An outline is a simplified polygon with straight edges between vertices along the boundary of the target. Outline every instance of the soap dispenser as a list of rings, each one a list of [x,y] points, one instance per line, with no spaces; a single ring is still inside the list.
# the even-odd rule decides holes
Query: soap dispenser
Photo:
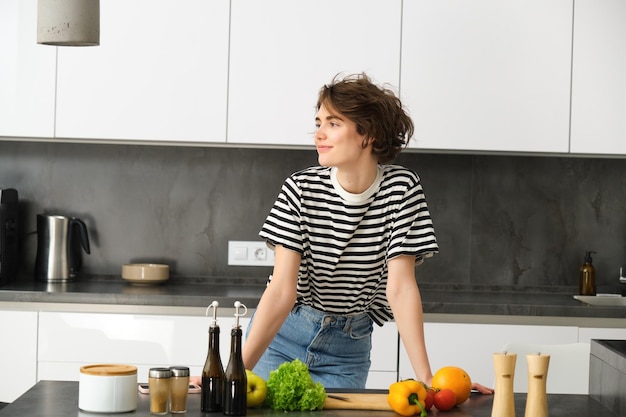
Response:
[[[592,251],[587,251],[585,254],[584,264],[580,267],[579,294],[582,295],[596,295],[596,291],[595,268],[592,263],[592,259],[591,254],[597,253]]]

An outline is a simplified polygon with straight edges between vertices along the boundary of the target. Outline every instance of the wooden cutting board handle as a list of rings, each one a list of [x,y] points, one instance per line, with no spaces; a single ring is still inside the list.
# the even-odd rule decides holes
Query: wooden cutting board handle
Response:
[[[392,410],[387,401],[387,394],[367,394],[345,393],[336,393],[334,392],[331,394],[343,397],[347,399],[347,401],[333,398],[327,398],[324,405],[324,409],[342,409],[365,410],[371,410],[392,411]]]

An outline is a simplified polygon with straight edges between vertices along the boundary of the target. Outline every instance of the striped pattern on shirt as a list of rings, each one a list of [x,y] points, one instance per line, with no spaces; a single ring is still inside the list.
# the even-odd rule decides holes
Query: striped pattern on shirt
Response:
[[[334,177],[334,169],[327,167],[311,167],[295,173],[287,178],[259,234],[272,245],[279,244],[302,255],[297,286],[298,302],[331,314],[346,315],[366,312],[378,326],[393,318],[385,293],[387,278],[387,261],[399,255],[415,256],[420,263],[438,251],[433,225],[418,175],[406,168],[395,165],[379,166],[379,178],[371,189],[360,195],[349,194],[339,187]]]

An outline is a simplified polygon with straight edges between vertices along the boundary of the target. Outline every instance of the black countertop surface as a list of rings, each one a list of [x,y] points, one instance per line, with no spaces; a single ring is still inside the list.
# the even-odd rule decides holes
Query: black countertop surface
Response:
[[[148,395],[138,394],[138,406],[134,412],[119,414],[111,414],[101,413],[95,414],[84,412],[78,409],[79,382],[41,381],[14,402],[10,404],[0,412],[0,416],[25,417],[59,417],[78,416],[83,417],[92,416],[150,416]],[[617,416],[588,395],[562,395],[550,394],[548,398],[548,410],[550,417],[615,417]],[[247,416],[338,417],[360,417],[364,415],[382,417],[389,417],[398,416],[394,412],[388,411],[340,410],[326,410],[310,412],[289,412],[275,411],[265,408],[248,410]],[[430,410],[428,416],[465,417],[491,417],[493,396],[489,395],[472,394],[469,400],[454,409],[444,412],[439,412],[434,408]],[[189,394],[186,417],[221,415],[204,413],[200,412],[200,396],[196,394]],[[515,407],[517,416],[523,416],[525,411],[526,394],[515,394]]]
[[[38,282],[31,279],[20,279],[15,282],[0,286],[0,302],[60,303],[97,304],[103,305],[110,304],[141,306],[205,307],[216,299],[222,306],[230,305],[237,300],[252,308],[256,307],[265,287],[264,279],[217,278],[209,280],[198,280],[173,277],[166,283],[152,286],[140,286],[127,283],[119,277],[96,277],[65,283],[50,283]],[[425,314],[434,314],[533,316],[612,318],[626,318],[626,307],[610,307],[590,306],[572,298],[577,289],[566,287],[523,288],[487,286],[439,285],[420,285]]]

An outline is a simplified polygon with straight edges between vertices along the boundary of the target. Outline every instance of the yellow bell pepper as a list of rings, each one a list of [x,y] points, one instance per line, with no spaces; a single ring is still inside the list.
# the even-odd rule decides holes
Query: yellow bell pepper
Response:
[[[393,383],[389,388],[389,393],[387,398],[389,406],[398,414],[409,417],[419,413],[421,417],[425,417],[427,414],[425,408],[425,401],[427,394],[426,389],[422,383],[415,380],[409,379]]]

